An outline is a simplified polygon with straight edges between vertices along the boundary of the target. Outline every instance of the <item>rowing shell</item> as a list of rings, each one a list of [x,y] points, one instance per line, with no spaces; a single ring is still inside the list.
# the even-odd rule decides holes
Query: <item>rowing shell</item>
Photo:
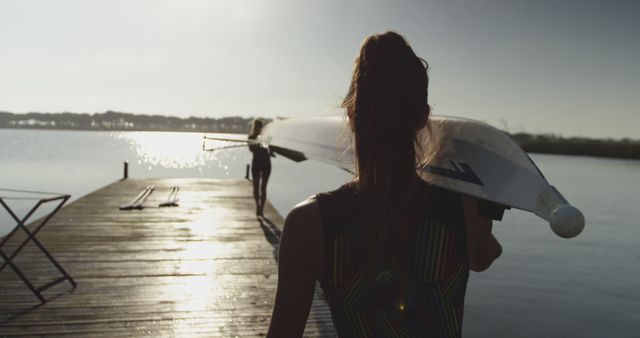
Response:
[[[531,212],[549,222],[553,231],[559,236],[565,238],[575,237],[583,230],[585,222],[583,214],[569,203],[556,188],[550,185],[532,160],[507,134],[485,123],[469,119],[441,116],[432,116],[430,133],[426,128],[419,133],[419,141],[425,150],[422,164],[418,169],[419,176],[429,183],[499,205],[502,209],[515,208]],[[354,172],[353,138],[341,109],[332,114],[306,118],[293,118],[275,121],[266,125],[257,141],[278,154],[296,161],[311,159],[329,163],[349,171]]]

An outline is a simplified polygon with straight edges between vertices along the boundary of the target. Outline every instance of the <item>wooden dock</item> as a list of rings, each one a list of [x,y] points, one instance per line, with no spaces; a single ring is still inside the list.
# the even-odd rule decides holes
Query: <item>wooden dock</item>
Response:
[[[277,282],[277,259],[278,238],[283,220],[271,205],[265,206],[266,221],[257,221],[250,182],[245,180],[215,179],[156,179],[152,180],[126,180],[113,183],[66,206],[37,236],[76,281],[78,285],[74,290],[66,281],[43,293],[49,301],[43,306],[9,267],[0,273],[0,336],[90,336],[113,337],[127,336],[176,337],[203,336],[209,337],[266,336]],[[58,276],[57,272],[30,243],[16,260],[16,264],[39,286]],[[335,336],[328,309],[318,289],[304,336]],[[156,185],[143,210],[120,211],[119,206],[129,201],[149,184]],[[157,207],[167,197],[172,186],[180,186],[179,206],[162,208]],[[10,243],[18,242],[17,235]]]

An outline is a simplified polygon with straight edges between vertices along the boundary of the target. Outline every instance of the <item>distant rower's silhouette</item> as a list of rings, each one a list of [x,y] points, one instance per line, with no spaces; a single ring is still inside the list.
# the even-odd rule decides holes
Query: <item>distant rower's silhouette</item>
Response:
[[[253,193],[256,204],[256,216],[262,216],[267,194],[267,185],[271,171],[271,162],[270,157],[271,155],[268,148],[266,148],[259,144],[250,144],[249,148],[253,155],[251,166],[252,179],[253,185]],[[263,122],[260,120],[254,120],[251,132],[248,138],[251,140],[255,140],[261,133],[263,126]]]

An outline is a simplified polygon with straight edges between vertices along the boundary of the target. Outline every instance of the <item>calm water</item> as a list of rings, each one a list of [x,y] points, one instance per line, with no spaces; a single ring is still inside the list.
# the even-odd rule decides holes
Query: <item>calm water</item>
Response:
[[[485,273],[472,273],[467,294],[464,324],[464,334],[469,337],[640,337],[640,161],[611,160],[583,157],[532,155],[549,181],[585,213],[587,224],[584,233],[568,241],[555,236],[545,222],[530,214],[518,211],[508,211],[502,222],[495,223],[494,232],[503,245],[504,255]],[[201,134],[150,132],[117,132],[41,131],[0,129],[0,187],[32,189],[70,193],[75,199],[122,177],[122,161],[130,161],[130,177],[243,177],[246,163],[250,162],[250,153],[243,148],[212,152],[201,152]],[[332,189],[350,178],[346,173],[330,166],[312,162],[293,163],[285,159],[276,158],[268,192],[269,198],[281,214],[285,215],[295,203],[316,192]],[[8,217],[0,212],[0,236],[7,227]],[[11,205],[24,212],[28,203],[13,201]]]

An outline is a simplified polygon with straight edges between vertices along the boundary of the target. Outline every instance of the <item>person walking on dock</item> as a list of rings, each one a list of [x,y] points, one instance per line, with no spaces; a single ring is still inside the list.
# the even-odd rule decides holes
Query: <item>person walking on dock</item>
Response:
[[[338,335],[342,337],[459,337],[461,332],[465,296],[469,270],[480,271],[487,269],[501,253],[501,246],[491,233],[492,221],[478,214],[477,200],[431,185],[421,180],[416,171],[421,152],[416,141],[418,131],[428,126],[429,119],[427,63],[417,56],[402,36],[392,31],[365,39],[355,63],[351,85],[343,104],[355,142],[356,178],[334,191],[316,195],[297,205],[286,218],[280,244],[277,292],[268,337],[301,337],[310,311],[316,281],[320,281]]]
[[[271,162],[269,149],[264,147],[260,144],[256,143],[253,144],[249,143],[249,148],[253,155],[251,166],[252,179],[253,185],[253,193],[256,204],[256,216],[262,216],[267,194],[267,185],[271,171]],[[263,128],[263,123],[261,120],[257,119],[253,121],[251,132],[248,137],[251,140],[256,140]]]

